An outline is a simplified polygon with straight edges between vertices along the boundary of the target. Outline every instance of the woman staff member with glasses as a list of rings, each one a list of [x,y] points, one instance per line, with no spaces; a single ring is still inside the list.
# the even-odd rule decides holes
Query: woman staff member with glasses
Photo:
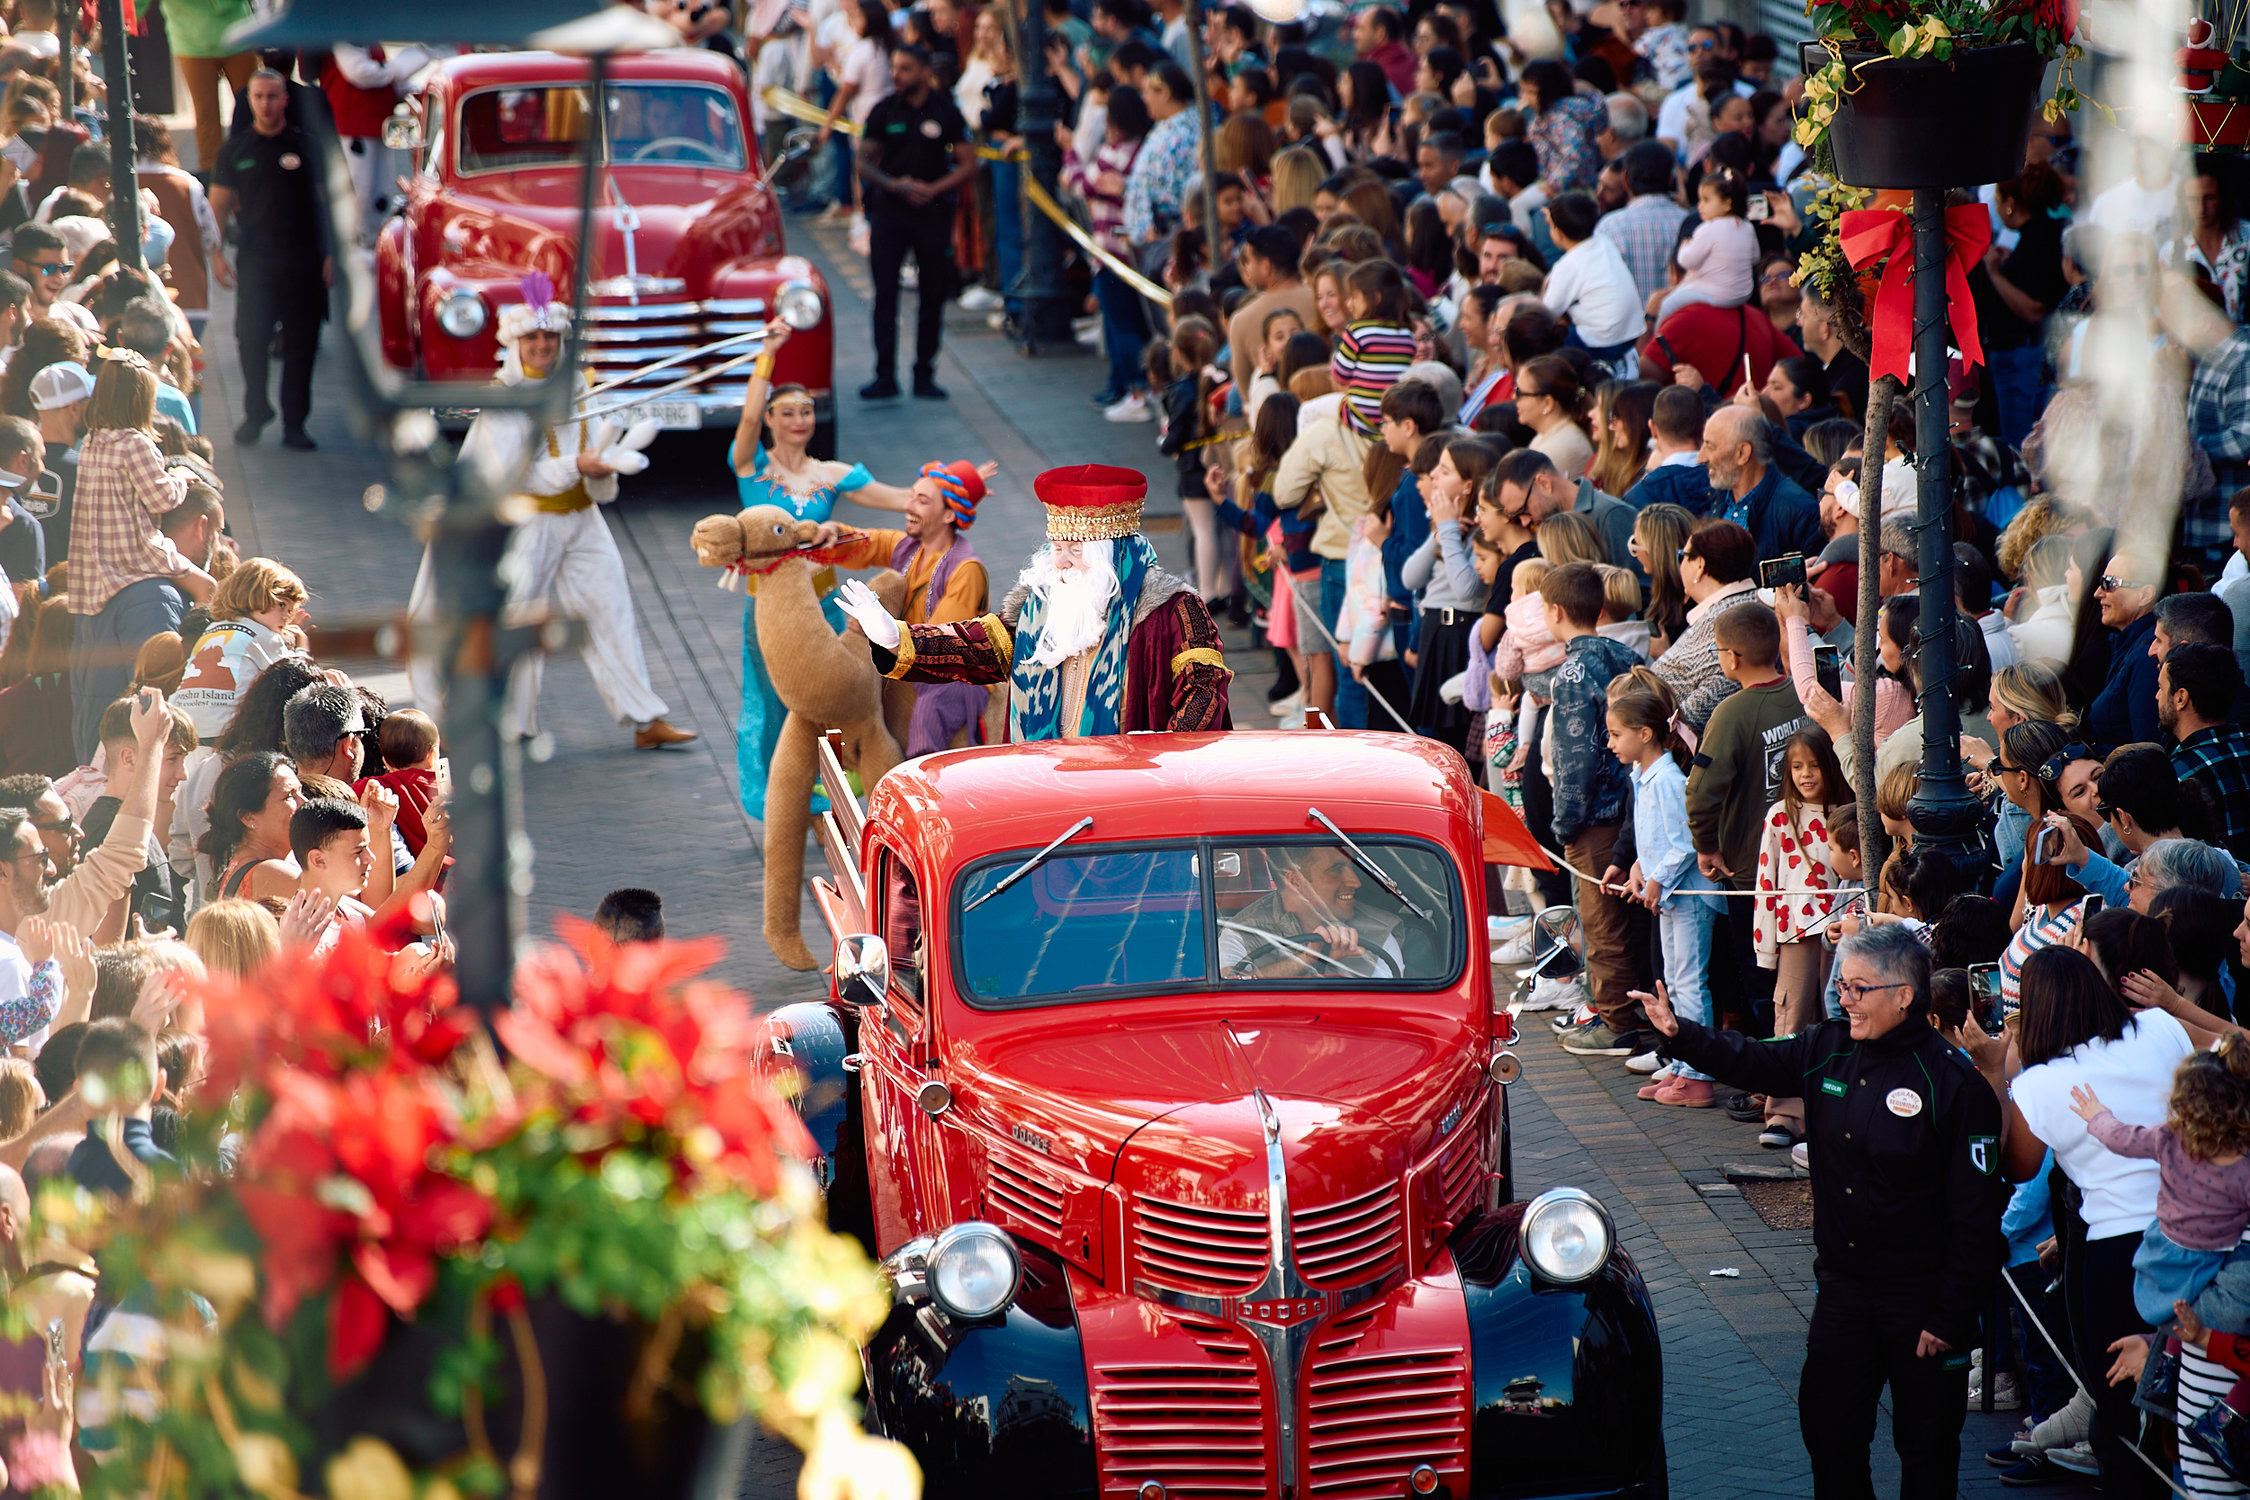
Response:
[[[1663,1040],[1658,1051],[1746,1091],[1803,1095],[1811,1160],[1819,1292],[1809,1331],[1797,1410],[1817,1495],[1870,1494],[1869,1453],[1880,1394],[1889,1385],[1903,1495],[1938,1495],[1956,1488],[1967,1393],[1968,1350],[1994,1291],[2005,1244],[1998,1227],[2007,1192],[1999,1176],[2001,1109],[1995,1085],[1929,1023],[1930,952],[1908,927],[1888,924],[1851,934],[1837,946],[1841,1019],[1821,1021],[1790,1039],[1767,1042],[1678,1020],[1661,984],[1654,995],[1635,993]]]

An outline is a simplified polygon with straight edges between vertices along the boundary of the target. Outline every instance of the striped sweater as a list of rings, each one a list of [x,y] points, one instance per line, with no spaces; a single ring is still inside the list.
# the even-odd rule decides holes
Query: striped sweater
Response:
[[[1338,337],[1332,359],[1332,377],[1344,396],[1343,411],[1349,430],[1366,439],[1380,434],[1382,398],[1414,360],[1414,336],[1410,328],[1366,320],[1349,324]]]

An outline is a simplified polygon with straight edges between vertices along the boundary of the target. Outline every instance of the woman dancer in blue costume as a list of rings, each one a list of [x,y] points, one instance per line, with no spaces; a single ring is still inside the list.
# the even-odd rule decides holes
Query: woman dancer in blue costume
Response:
[[[776,505],[800,519],[828,522],[839,497],[872,509],[902,513],[910,491],[875,481],[864,466],[811,458],[806,449],[817,427],[814,404],[808,389],[798,384],[771,385],[774,357],[793,330],[777,317],[767,324],[763,351],[753,366],[731,455],[741,506]],[[763,822],[768,772],[787,712],[777,696],[761,659],[756,634],[756,578],[746,579],[743,648],[743,694],[738,726],[738,770],[742,807]],[[831,599],[836,581],[833,569],[821,569],[813,582],[831,626],[841,629],[846,619]]]

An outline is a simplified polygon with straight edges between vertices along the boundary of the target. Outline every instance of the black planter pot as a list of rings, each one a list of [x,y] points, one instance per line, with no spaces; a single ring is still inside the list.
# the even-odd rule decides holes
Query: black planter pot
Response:
[[[1830,128],[1838,175],[1847,185],[1883,189],[1945,188],[2011,180],[2023,171],[2033,103],[2047,62],[2032,45],[2016,43],[1956,51],[1949,61],[1891,58],[1879,53],[1846,51],[1842,56],[1850,76]],[[1815,42],[1801,43],[1801,63],[1808,74],[1827,64],[1830,55]]]
[[[545,1387],[544,1429],[537,1494],[539,1500],[690,1500],[700,1495],[733,1494],[739,1480],[727,1471],[726,1445],[694,1399],[695,1375],[707,1352],[701,1337],[684,1337],[670,1366],[670,1386],[639,1411],[628,1397],[652,1330],[636,1321],[582,1317],[551,1296],[530,1299],[527,1311]],[[383,1346],[369,1367],[325,1401],[314,1419],[321,1455],[313,1473],[358,1434],[379,1437],[415,1467],[438,1467],[469,1449],[468,1431],[459,1419],[440,1417],[430,1409],[427,1389],[438,1357],[458,1334],[432,1315],[411,1323],[392,1317]],[[517,1454],[523,1430],[525,1384],[514,1341],[504,1325],[493,1332],[503,1352],[485,1422],[492,1446],[503,1467]]]

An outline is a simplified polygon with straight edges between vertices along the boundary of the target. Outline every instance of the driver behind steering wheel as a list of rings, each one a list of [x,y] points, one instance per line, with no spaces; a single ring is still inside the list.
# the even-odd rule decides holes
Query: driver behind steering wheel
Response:
[[[1227,978],[1400,977],[1405,968],[1395,926],[1358,915],[1355,902],[1363,880],[1347,852],[1335,846],[1291,846],[1270,850],[1277,883],[1272,892],[1234,914],[1219,934],[1219,957],[1222,971]]]

